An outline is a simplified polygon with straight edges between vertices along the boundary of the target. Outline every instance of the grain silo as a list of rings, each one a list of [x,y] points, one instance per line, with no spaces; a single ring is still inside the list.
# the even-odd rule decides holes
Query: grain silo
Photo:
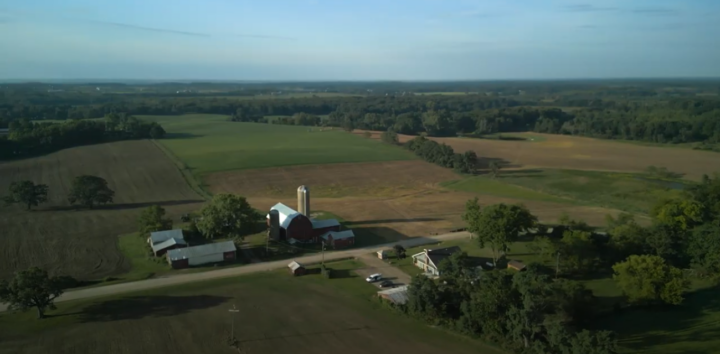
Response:
[[[303,185],[303,186],[298,187],[297,193],[298,203],[298,211],[299,213],[308,217],[310,216],[310,195],[309,188]]]
[[[279,219],[280,215],[279,211],[274,209],[269,211],[269,235],[270,239],[275,241],[279,241],[280,237],[280,223]]]

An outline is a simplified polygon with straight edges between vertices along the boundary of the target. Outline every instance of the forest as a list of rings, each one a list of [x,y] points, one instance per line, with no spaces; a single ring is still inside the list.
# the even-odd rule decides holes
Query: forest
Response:
[[[113,113],[131,115],[175,115],[187,113],[225,114],[233,121],[302,125],[319,125],[382,131],[390,129],[401,134],[437,136],[478,135],[524,131],[672,144],[694,143],[696,148],[713,149],[720,141],[720,83],[712,80],[691,81],[630,81],[423,83],[355,83],[234,84],[172,83],[137,86],[120,85],[126,93],[118,94],[88,89],[88,85],[69,85],[60,93],[55,85],[53,90],[40,90],[41,84],[21,84],[7,85],[0,89],[0,129],[10,127],[11,122],[23,119],[38,120],[65,120],[99,118]],[[249,99],[254,96],[286,91],[313,94],[302,98],[272,98],[265,96]],[[326,92],[345,93],[349,96],[321,96]],[[279,117],[271,121],[268,116]]]

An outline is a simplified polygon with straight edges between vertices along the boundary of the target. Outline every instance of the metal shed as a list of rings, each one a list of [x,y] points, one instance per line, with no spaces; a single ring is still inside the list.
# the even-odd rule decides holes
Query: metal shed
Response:
[[[381,291],[377,292],[378,296],[395,304],[403,305],[403,304],[407,303],[408,299],[408,286],[404,285],[399,287]]]
[[[171,250],[167,252],[167,259],[173,268],[181,268],[189,266],[193,266],[211,263],[216,263],[226,261],[231,261],[236,259],[236,248],[234,242],[230,241],[221,242]]]
[[[169,230],[153,232],[150,235],[148,242],[151,246],[161,243],[173,238],[177,239],[184,240],[183,229],[172,229],[174,230]]]

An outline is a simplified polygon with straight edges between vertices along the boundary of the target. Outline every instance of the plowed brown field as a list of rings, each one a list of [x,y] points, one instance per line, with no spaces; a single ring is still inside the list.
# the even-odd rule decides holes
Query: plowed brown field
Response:
[[[162,204],[176,221],[181,214],[198,208],[202,199],[191,190],[173,163],[151,141],[125,141],[106,144],[71,148],[40,157],[10,162],[0,163],[0,195],[5,194],[9,185],[12,181],[28,180],[49,185],[49,202],[32,211],[25,211],[22,206],[0,206],[0,278],[5,278],[17,270],[33,266],[41,266],[57,274],[71,275],[83,279],[97,278],[124,272],[130,267],[117,249],[117,235],[136,230],[136,218],[141,209],[152,204]],[[115,191],[115,203],[95,210],[72,210],[67,201],[67,194],[72,178],[85,174],[94,175],[107,179],[110,188]]]
[[[700,180],[703,174],[711,175],[716,172],[720,172],[720,157],[718,153],[679,148],[647,146],[581,137],[531,133],[546,140],[536,142],[462,138],[431,138],[437,141],[451,146],[457,152],[473,150],[481,157],[502,159],[515,168],[541,168],[635,172],[642,172],[649,166],[665,167],[672,172],[684,174],[685,178],[693,180]],[[404,142],[413,138],[413,136],[401,136],[400,140]]]

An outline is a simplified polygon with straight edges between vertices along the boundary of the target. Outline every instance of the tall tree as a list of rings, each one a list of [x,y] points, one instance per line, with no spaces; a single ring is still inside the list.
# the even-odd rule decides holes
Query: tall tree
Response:
[[[205,206],[200,213],[201,217],[197,224],[199,231],[207,238],[226,237],[237,238],[241,238],[247,233],[253,230],[257,222],[262,221],[262,216],[247,202],[246,198],[229,194],[218,194],[213,197],[212,201]]]
[[[399,244],[395,244],[393,247],[395,254],[398,259],[404,259],[406,256],[406,250],[403,246]]]
[[[563,237],[559,243],[559,251],[561,254],[561,260],[564,267],[572,272],[579,273],[586,273],[593,270],[597,263],[599,255],[596,247],[594,243],[590,232],[574,230],[564,231]]]
[[[48,185],[42,184],[37,184],[28,180],[17,182],[12,182],[9,187],[10,195],[3,198],[7,204],[19,203],[25,205],[29,211],[33,206],[37,206],[41,203],[47,202]]]
[[[461,215],[462,219],[467,225],[467,229],[473,236],[477,236],[482,228],[481,209],[478,198],[476,196],[475,198],[467,201],[465,207],[465,212]]]
[[[75,178],[72,182],[68,201],[73,205],[77,203],[91,209],[97,204],[103,204],[112,203],[115,192],[109,188],[106,180],[100,177],[87,175],[83,175]]]
[[[140,231],[141,236],[145,236],[150,233],[158,231],[171,230],[173,225],[172,219],[165,218],[166,210],[157,204],[144,209],[141,213],[138,219],[139,233]]]
[[[632,303],[650,303],[659,302],[676,305],[683,301],[683,292],[689,286],[680,269],[668,265],[663,258],[651,255],[632,255],[625,261],[612,266],[614,273],[613,278],[618,286]]]
[[[25,311],[33,307],[37,309],[37,315],[39,319],[44,318],[46,309],[55,309],[54,300],[63,293],[62,285],[64,284],[63,278],[53,277],[49,277],[47,271],[34,267],[27,270],[21,271],[15,274],[14,278],[9,281],[5,280],[0,281],[0,301],[7,303],[11,309],[17,309]]]
[[[524,205],[517,205],[498,204],[485,207],[479,214],[479,217],[471,224],[478,228],[476,235],[481,248],[487,244],[492,248],[494,262],[497,263],[500,252],[506,253],[509,249],[509,245],[518,239],[520,232],[524,231],[532,227],[536,224],[537,220]]]
[[[714,222],[705,224],[694,229],[689,239],[687,250],[687,254],[690,258],[692,267],[698,271],[703,275],[720,276],[720,222]]]

